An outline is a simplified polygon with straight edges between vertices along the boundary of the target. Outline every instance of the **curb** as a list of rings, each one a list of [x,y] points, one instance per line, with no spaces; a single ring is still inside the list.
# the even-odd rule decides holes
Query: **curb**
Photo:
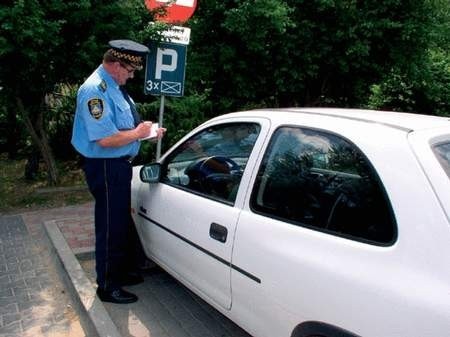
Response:
[[[56,251],[58,258],[62,265],[63,269],[67,274],[70,280],[69,284],[81,305],[100,337],[122,337],[118,329],[112,320],[102,303],[96,295],[94,287],[85,274],[74,254],[68,245],[57,225],[55,220],[45,221],[44,225],[47,235]]]

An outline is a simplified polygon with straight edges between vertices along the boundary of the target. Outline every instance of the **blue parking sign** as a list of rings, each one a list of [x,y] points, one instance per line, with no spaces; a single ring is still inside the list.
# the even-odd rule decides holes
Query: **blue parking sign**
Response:
[[[153,41],[149,46],[150,51],[147,57],[144,92],[146,93],[144,94],[174,96],[183,96],[184,90],[185,66],[187,45]]]

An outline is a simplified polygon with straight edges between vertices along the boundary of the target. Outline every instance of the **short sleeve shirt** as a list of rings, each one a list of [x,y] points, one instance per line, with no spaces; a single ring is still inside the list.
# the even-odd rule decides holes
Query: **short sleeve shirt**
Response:
[[[96,142],[103,138],[111,136],[122,130],[129,130],[134,128],[134,121],[130,106],[122,94],[118,85],[101,64],[87,79],[79,89],[77,96],[77,102],[72,135],[72,144],[79,153],[88,158],[115,158],[125,156],[133,156],[137,155],[140,146],[140,142],[136,141],[120,147],[102,147]]]

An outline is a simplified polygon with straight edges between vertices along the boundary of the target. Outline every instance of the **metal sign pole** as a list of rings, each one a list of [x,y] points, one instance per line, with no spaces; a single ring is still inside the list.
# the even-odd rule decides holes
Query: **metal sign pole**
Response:
[[[160,105],[159,114],[159,126],[160,128],[163,127],[163,120],[164,106],[165,96],[163,95],[161,95]],[[160,138],[157,143],[156,160],[160,160],[159,159],[161,155],[161,149],[162,139]]]
[[[160,96],[159,127],[163,127],[163,117],[165,101],[165,95],[176,97],[181,97],[184,93],[184,82],[187,47],[190,37],[190,29],[185,27],[174,26],[166,32],[165,36],[172,42],[150,41],[148,46],[150,51],[147,57],[144,89],[144,93]],[[158,138],[156,152],[156,160],[159,160],[161,156],[161,148],[162,140]]]

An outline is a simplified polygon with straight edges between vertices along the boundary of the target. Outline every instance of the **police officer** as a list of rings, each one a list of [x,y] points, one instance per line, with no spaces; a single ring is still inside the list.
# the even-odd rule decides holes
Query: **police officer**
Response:
[[[134,71],[142,69],[144,56],[150,51],[146,46],[130,40],[114,40],[109,42],[110,48],[105,52],[102,63],[87,79],[78,90],[76,111],[73,126],[72,143],[75,148],[84,158],[84,171],[88,186],[95,200],[96,268],[98,288],[97,294],[101,300],[116,303],[131,303],[137,301],[137,296],[123,289],[123,286],[138,284],[144,280],[133,268],[136,264],[133,254],[137,237],[130,213],[132,167],[131,160],[138,154],[141,138],[148,137],[152,123],[141,121],[133,102],[124,89],[127,80],[134,77]],[[164,134],[165,129],[159,128],[157,132],[159,139]]]

